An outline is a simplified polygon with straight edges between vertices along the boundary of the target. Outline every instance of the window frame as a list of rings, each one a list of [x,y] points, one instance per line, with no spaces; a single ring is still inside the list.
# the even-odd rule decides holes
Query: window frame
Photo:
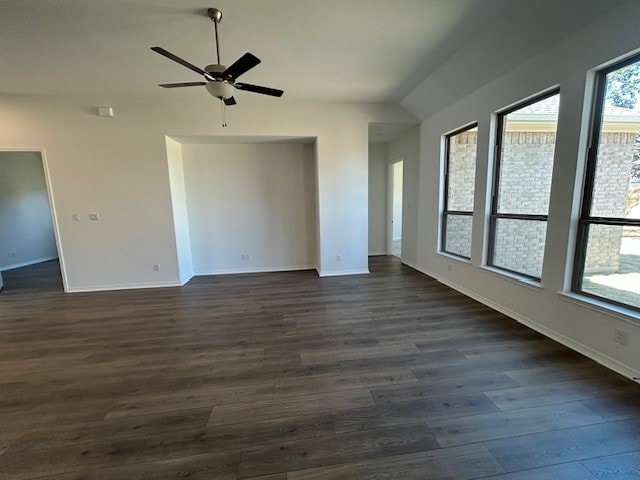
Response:
[[[440,216],[441,220],[440,252],[462,259],[466,261],[470,261],[471,256],[468,257],[455,252],[451,252],[446,249],[447,243],[447,219],[449,215],[454,216],[470,216],[473,220],[473,210],[469,211],[463,210],[448,210],[449,198],[449,191],[450,155],[451,147],[450,149],[451,138],[462,133],[468,132],[473,129],[478,129],[478,122],[473,122],[457,129],[444,135],[444,158],[443,179],[444,185],[443,190],[442,211]],[[477,163],[477,143],[476,145],[476,165]],[[474,196],[475,194],[475,175],[474,177]],[[472,246],[472,237],[469,242]],[[473,231],[471,235],[473,238]]]
[[[498,196],[500,180],[500,169],[502,160],[504,129],[504,119],[511,113],[546,99],[560,94],[560,88],[556,87],[531,97],[512,106],[496,113],[496,130],[494,146],[494,156],[492,186],[491,207],[489,217],[489,230],[487,252],[487,266],[517,276],[540,283],[542,278],[506,268],[494,264],[495,255],[496,225],[499,219],[513,220],[536,221],[548,222],[548,215],[530,214],[516,214],[498,213]],[[555,163],[555,147],[554,149],[554,165]],[[546,246],[546,233],[545,235],[545,248]]]
[[[593,100],[589,125],[588,144],[587,148],[581,200],[580,215],[578,222],[571,285],[571,292],[576,294],[640,313],[640,307],[634,306],[592,293],[584,291],[582,287],[588,242],[589,229],[590,225],[625,226],[640,227],[640,219],[630,219],[615,217],[591,216],[590,213],[593,202],[593,193],[595,182],[597,162],[604,112],[606,92],[606,78],[608,74],[632,64],[640,62],[640,53],[597,71],[593,89]]]

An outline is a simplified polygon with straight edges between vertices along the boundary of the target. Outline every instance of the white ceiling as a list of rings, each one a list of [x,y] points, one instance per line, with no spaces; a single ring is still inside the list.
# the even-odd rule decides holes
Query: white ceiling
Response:
[[[241,80],[284,89],[288,98],[298,99],[356,101],[399,101],[426,75],[513,0],[278,0],[3,0],[0,4],[0,66],[0,94],[92,94],[108,90],[115,95],[194,95],[199,91],[164,91],[155,85],[164,82],[199,81],[198,75],[148,50],[152,46],[160,46],[199,66],[214,63],[213,25],[206,15],[206,9],[214,5],[224,12],[220,29],[222,60],[227,65],[248,50],[264,61]]]
[[[169,95],[195,98],[205,94],[200,88],[167,90],[157,87],[157,83],[199,81],[198,75],[149,50],[151,46],[160,46],[199,66],[214,63],[213,28],[205,10],[214,5],[223,11],[224,17],[220,29],[222,60],[227,65],[249,50],[264,61],[240,80],[284,89],[287,99],[398,102],[463,46],[484,30],[515,18],[521,9],[529,8],[539,0],[154,0],[1,0],[0,5],[0,94],[84,95],[151,96]],[[554,0],[558,3],[579,5],[587,0]],[[571,30],[573,15],[558,27]],[[615,0],[588,0],[590,4],[599,2],[605,5]],[[581,15],[574,16],[583,23],[590,18]]]

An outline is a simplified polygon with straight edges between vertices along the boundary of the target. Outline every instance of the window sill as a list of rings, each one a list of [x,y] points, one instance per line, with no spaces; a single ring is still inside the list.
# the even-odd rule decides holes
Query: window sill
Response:
[[[618,319],[637,326],[640,319],[640,313],[630,309],[615,305],[572,292],[557,292],[560,297],[564,300],[571,303],[594,310],[594,311],[612,316]]]
[[[496,268],[485,265],[480,267],[480,269],[491,274],[500,278],[511,282],[523,287],[528,288],[537,292],[542,292],[542,287],[541,283],[525,277],[515,274]]]
[[[436,254],[447,259],[468,267],[472,265],[470,259],[465,259],[467,258],[457,256],[443,251],[437,251]]]

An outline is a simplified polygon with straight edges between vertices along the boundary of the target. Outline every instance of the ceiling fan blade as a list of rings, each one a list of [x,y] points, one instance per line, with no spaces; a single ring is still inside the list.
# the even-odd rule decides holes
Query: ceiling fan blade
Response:
[[[275,89],[251,84],[243,83],[235,83],[235,87],[241,90],[245,90],[251,92],[267,95],[278,97],[280,97],[284,94],[283,90]]]
[[[235,79],[256,66],[262,61],[250,53],[246,53],[237,60],[230,66],[224,71],[222,75],[226,78],[231,79]]]
[[[173,54],[164,49],[160,47],[151,47],[151,51],[152,50],[176,62],[193,71],[213,80],[213,78],[206,72],[202,69]]]
[[[230,106],[234,105],[237,103],[234,97],[230,97],[225,99],[224,100],[225,105]]]
[[[167,88],[192,87],[190,86],[202,86],[206,85],[206,82],[187,82],[183,83],[177,83],[159,84],[160,87]]]

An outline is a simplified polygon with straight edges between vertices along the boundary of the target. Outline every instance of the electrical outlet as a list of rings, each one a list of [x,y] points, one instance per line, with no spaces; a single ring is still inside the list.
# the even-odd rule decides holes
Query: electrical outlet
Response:
[[[615,328],[613,338],[614,342],[615,342],[621,345],[627,345],[628,341],[628,333],[624,331]]]
[[[342,254],[337,254],[336,258],[337,260],[337,262],[341,262],[342,260]]]
[[[80,217],[79,213],[72,213],[72,220],[75,221],[80,221]]]
[[[250,254],[246,253],[248,254],[245,254],[245,257],[246,261],[250,261],[251,259],[251,258]]]
[[[99,213],[95,213],[95,212],[93,213],[89,213],[89,220],[94,221],[99,221],[100,217],[99,218]]]
[[[160,266],[159,264],[155,264],[153,265],[153,269],[155,272],[159,272],[160,270]]]

